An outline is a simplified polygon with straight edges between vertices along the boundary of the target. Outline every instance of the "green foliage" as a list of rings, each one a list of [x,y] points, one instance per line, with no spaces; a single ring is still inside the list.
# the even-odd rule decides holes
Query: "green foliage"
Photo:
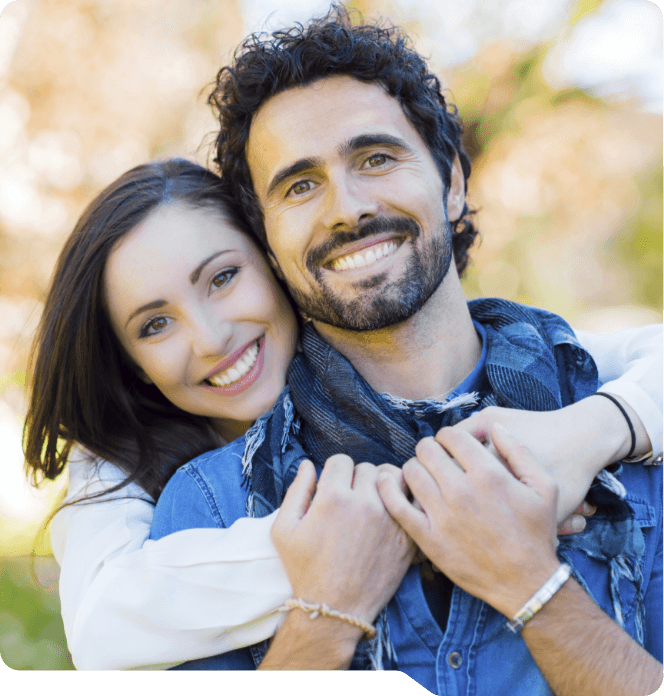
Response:
[[[637,209],[635,214],[624,226],[620,235],[610,239],[608,251],[620,258],[621,264],[626,271],[626,277],[634,279],[633,290],[635,300],[654,309],[660,309],[662,305],[662,249],[663,245],[662,216],[663,199],[662,194],[663,176],[661,167],[655,166],[638,177],[636,181],[641,199],[641,204]]]
[[[74,669],[66,644],[57,591],[57,584],[52,582],[53,574],[52,561],[38,557],[35,568],[28,557],[14,558],[0,558],[0,655],[7,666],[16,670],[70,670]],[[51,579],[47,587],[41,587],[48,575]]]

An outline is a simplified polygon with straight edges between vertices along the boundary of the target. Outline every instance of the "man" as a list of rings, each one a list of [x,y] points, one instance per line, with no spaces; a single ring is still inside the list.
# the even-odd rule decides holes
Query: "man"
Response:
[[[464,194],[470,166],[460,142],[461,123],[442,98],[438,81],[395,31],[370,25],[354,28],[339,8],[326,19],[264,39],[247,41],[231,70],[221,71],[213,102],[221,113],[218,160],[223,175],[231,180],[254,228],[303,314],[312,320],[303,333],[303,350],[289,370],[289,393],[238,443],[189,467],[204,474],[192,490],[184,475],[174,477],[156,507],[154,537],[176,530],[165,521],[184,500],[203,495],[226,523],[243,514],[263,516],[283,504],[273,535],[298,601],[268,649],[260,645],[215,659],[222,668],[399,668],[436,693],[574,694],[644,692],[660,683],[661,667],[587,596],[581,585],[653,654],[660,654],[661,642],[650,628],[661,620],[661,534],[651,523],[661,514],[660,470],[632,467],[623,472],[629,503],[619,482],[610,476],[592,492],[600,509],[583,537],[561,544],[558,554],[572,564],[576,574],[516,636],[503,627],[561,566],[553,544],[556,487],[510,436],[494,426],[489,432],[509,471],[468,434],[489,430],[482,415],[456,426],[473,411],[498,405],[536,411],[560,409],[572,420],[592,411],[614,423],[596,454],[598,468],[649,447],[633,411],[624,412],[637,425],[632,442],[620,410],[596,396],[596,368],[561,319],[496,299],[467,303],[459,283],[475,233]],[[224,490],[225,477],[237,474],[237,453],[250,494]],[[403,474],[417,504],[410,504],[392,467],[374,467],[387,461],[403,466]],[[411,566],[413,550],[404,528],[430,561]],[[617,650],[630,668],[614,675]],[[370,623],[376,623],[377,637],[360,642]],[[309,602],[318,608],[314,622],[303,612]],[[579,457],[577,438],[564,459]]]

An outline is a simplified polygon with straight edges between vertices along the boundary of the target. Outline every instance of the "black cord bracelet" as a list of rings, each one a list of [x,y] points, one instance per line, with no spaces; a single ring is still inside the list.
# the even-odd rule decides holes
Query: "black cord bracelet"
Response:
[[[632,423],[625,409],[615,397],[609,394],[602,392],[596,392],[595,395],[599,395],[605,397],[613,402],[620,410],[628,424],[631,436],[631,447],[627,455],[622,459],[629,459],[632,455],[636,446],[636,434]]]

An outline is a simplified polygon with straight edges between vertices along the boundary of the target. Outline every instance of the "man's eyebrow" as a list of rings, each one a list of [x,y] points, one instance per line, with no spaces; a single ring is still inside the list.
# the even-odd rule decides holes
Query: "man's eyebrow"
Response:
[[[156,300],[141,306],[132,312],[128,318],[125,324],[125,330],[133,318],[142,313],[149,310],[161,308],[167,304],[167,300],[159,299],[161,300]]]
[[[314,169],[321,165],[319,158],[303,158],[290,165],[279,170],[272,179],[267,190],[266,198],[269,198],[280,185],[286,180],[304,171]]]
[[[404,150],[412,150],[411,146],[404,140],[395,136],[384,133],[377,133],[373,134],[364,134],[356,136],[340,146],[338,151],[341,156],[346,156],[364,148],[383,145],[392,146]]]

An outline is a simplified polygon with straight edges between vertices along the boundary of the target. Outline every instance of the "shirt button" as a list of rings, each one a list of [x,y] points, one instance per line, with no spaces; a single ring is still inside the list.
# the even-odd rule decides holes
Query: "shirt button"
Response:
[[[448,657],[448,662],[450,666],[454,669],[459,669],[463,663],[463,659],[461,653],[457,652],[451,652]]]

